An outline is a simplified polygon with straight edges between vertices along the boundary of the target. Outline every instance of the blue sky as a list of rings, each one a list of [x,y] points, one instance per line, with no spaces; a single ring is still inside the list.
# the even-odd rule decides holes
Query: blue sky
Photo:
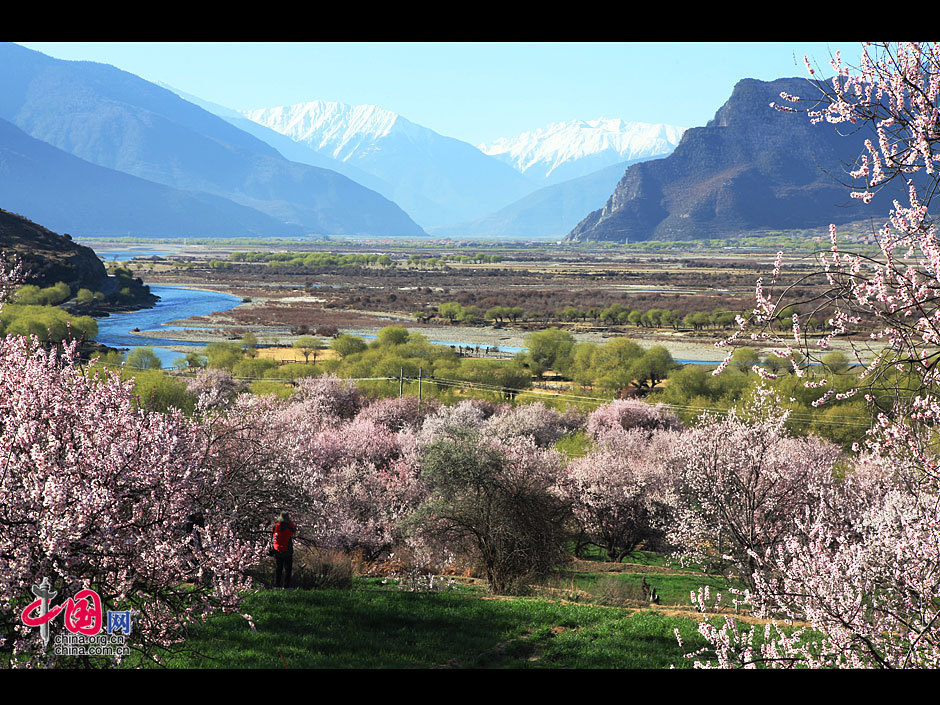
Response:
[[[18,42],[59,59],[99,61],[236,110],[287,105],[316,99],[380,105],[439,133],[475,144],[547,126],[552,122],[603,117],[692,127],[705,124],[725,101],[739,78],[770,79],[805,75],[804,53],[827,70],[831,52],[841,48],[844,61],[855,63],[861,50],[858,42],[570,43],[372,43],[106,43]]]

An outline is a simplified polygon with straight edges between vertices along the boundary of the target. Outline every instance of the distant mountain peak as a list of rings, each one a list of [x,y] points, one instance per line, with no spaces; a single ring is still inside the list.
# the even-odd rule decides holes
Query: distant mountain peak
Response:
[[[509,138],[501,138],[477,147],[486,154],[499,158],[527,176],[544,179],[573,178],[616,163],[668,155],[678,144],[686,128],[669,125],[627,121],[620,118],[601,117],[596,119],[559,122]],[[583,166],[573,167],[579,161]]]
[[[469,220],[489,213],[528,194],[538,187],[501,160],[484,155],[474,145],[438,133],[431,129],[410,121],[393,111],[371,104],[355,105],[323,100],[313,100],[293,105],[241,111],[241,115],[253,122],[312,149],[319,154],[360,169],[388,184],[385,194],[423,225],[438,225]]]
[[[300,142],[306,143],[318,151],[328,153],[331,157],[345,162],[372,142],[388,136],[396,126],[408,122],[395,112],[371,104],[351,105],[340,102],[315,100],[294,105],[239,111],[246,118]]]

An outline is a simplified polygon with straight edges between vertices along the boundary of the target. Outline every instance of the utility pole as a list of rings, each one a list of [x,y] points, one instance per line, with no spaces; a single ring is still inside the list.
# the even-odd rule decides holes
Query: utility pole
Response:
[[[403,396],[403,368],[400,368],[400,376],[399,395],[400,400]]]
[[[418,384],[418,410],[420,411],[421,407],[422,389],[421,382],[422,384],[422,369],[423,368],[419,367]]]

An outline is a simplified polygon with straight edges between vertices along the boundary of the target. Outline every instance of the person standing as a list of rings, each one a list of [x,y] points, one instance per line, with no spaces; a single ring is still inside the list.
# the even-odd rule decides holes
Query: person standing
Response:
[[[274,555],[276,561],[275,576],[275,587],[289,588],[292,572],[293,550],[293,538],[297,531],[287,512],[282,512],[278,520],[275,524],[272,538]]]

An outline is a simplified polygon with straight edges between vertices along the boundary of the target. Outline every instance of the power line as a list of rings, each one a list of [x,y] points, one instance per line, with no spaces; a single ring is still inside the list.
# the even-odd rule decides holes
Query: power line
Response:
[[[503,393],[515,396],[552,397],[575,401],[602,404],[610,403],[616,399],[604,397],[596,397],[549,390],[532,390],[528,388],[514,388],[501,385],[438,377],[421,377],[421,382],[430,382],[441,387]],[[805,414],[791,413],[787,419],[799,422],[815,422],[833,426],[864,428],[870,428],[871,424],[858,421],[849,416],[835,416],[823,419]],[[675,411],[682,411],[726,415],[731,409],[716,407],[684,405],[656,401],[656,405]],[[417,383],[420,377],[402,375],[392,377],[363,377],[341,378],[352,382],[382,381]],[[232,377],[240,381],[271,381],[295,384],[298,378]],[[196,373],[180,372],[185,376],[194,376]]]

